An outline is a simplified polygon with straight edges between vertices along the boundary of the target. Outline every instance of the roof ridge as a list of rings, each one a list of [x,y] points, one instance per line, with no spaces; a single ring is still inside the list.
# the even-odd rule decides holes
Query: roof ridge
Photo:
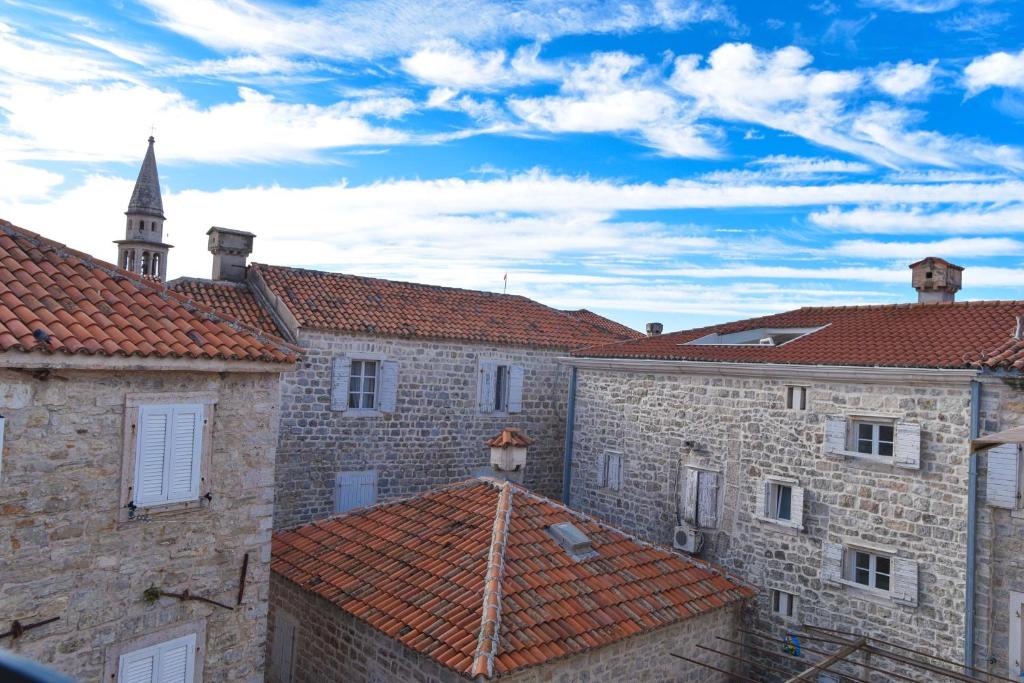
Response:
[[[494,658],[498,649],[501,614],[502,594],[501,590],[505,567],[504,556],[508,537],[512,507],[512,485],[506,480],[500,487],[496,507],[484,584],[480,626],[476,651],[470,671],[471,677],[484,676],[489,679],[493,674]]]

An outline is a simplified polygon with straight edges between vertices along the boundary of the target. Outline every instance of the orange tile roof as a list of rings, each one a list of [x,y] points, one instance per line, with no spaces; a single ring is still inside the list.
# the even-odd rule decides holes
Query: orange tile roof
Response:
[[[576,310],[564,310],[562,312],[572,317],[585,322],[599,329],[617,336],[624,340],[629,339],[636,339],[645,338],[645,334],[627,326],[586,309],[580,309]]]
[[[162,283],[153,282],[28,231],[0,219],[0,351],[8,351],[139,357],[210,359],[288,363],[296,361],[296,350],[279,340],[265,337],[166,288]]]
[[[753,589],[710,566],[647,543],[515,485],[487,480],[473,480],[398,502],[380,505],[273,534],[272,570],[407,646],[464,675],[497,675],[573,655],[693,617],[754,595]],[[551,525],[570,521],[590,538],[596,557],[573,560],[545,530]]]
[[[859,366],[941,368],[987,367],[1024,370],[1024,343],[1012,339],[1017,316],[1024,315],[1024,301],[970,301],[946,303],[804,308],[768,316],[579,350],[573,354],[581,357],[636,358],[702,361]],[[685,343],[714,332],[727,333],[766,327],[803,328],[820,326],[818,331],[777,346],[735,345],[689,345]]]
[[[283,336],[272,317],[259,303],[247,285],[240,282],[219,281],[182,277],[168,283],[169,288],[191,299],[232,317],[255,329],[262,330],[277,336]]]
[[[565,349],[608,343],[632,337],[626,334],[605,329],[521,296],[395,281],[305,269],[253,264],[251,272],[262,279],[269,290],[285,302],[301,327],[393,336],[429,338]]]
[[[494,447],[504,447],[508,446],[519,447],[527,447],[533,444],[534,440],[529,437],[521,430],[517,428],[509,427],[503,429],[500,434],[487,442],[487,445]]]

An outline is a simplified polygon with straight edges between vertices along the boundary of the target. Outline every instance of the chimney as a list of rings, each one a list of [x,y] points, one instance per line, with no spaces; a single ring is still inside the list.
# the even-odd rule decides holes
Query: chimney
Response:
[[[1016,325],[1014,335],[1014,339],[1019,341],[1024,339],[1024,316],[1018,315],[1016,318]]]
[[[918,303],[928,304],[932,303],[951,302],[955,300],[955,295],[961,288],[961,284],[963,267],[953,264],[939,257],[927,257],[908,266],[912,271],[912,286],[918,291]]]
[[[651,337],[661,335],[663,331],[663,324],[659,322],[649,322],[646,326],[647,335]]]
[[[516,428],[506,427],[499,435],[486,443],[490,447],[491,465],[497,478],[521,483],[527,462],[527,448],[534,443],[524,432]]]
[[[213,255],[212,274],[212,280],[224,280],[240,282],[245,280],[247,257],[251,254],[255,237],[253,233],[213,226],[206,232],[209,236],[208,249]]]

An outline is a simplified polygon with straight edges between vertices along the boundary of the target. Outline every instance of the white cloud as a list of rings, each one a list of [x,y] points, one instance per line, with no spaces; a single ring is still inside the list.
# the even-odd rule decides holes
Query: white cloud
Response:
[[[896,11],[923,14],[928,14],[949,11],[961,5],[970,3],[972,0],[862,0],[863,4]],[[975,2],[987,3],[992,0],[973,0]]]
[[[60,174],[26,165],[0,160],[0,179],[2,179],[3,193],[9,201],[15,202],[39,200],[48,197],[52,191],[64,181],[64,177]]]
[[[950,259],[1024,254],[1024,242],[1015,239],[1003,238],[980,237],[978,238],[951,238],[937,241],[919,242],[906,242],[863,240],[844,240],[833,245],[830,250],[835,255],[843,257],[874,259],[882,255],[888,259],[918,260],[927,256],[938,256]]]
[[[429,42],[409,56],[401,59],[401,64],[404,70],[418,80],[428,84],[459,89],[491,90],[541,80],[557,80],[563,73],[561,66],[555,63],[546,63],[539,60],[540,45],[522,46],[510,60],[506,52],[500,49],[494,50],[475,51],[450,40]]]
[[[1014,233],[1024,231],[1024,205],[1014,203],[1009,206],[997,206],[990,208],[929,209],[924,207],[896,208],[882,208],[860,207],[844,211],[834,205],[824,211],[811,213],[809,217],[812,222],[820,226],[843,231],[869,233],[915,233],[919,234],[938,233],[956,234],[973,233]]]
[[[904,60],[893,66],[884,67],[878,70],[873,78],[874,83],[881,91],[898,98],[905,98],[909,96],[920,96],[927,93],[930,89],[933,73],[937,64],[937,59],[925,64],[918,64],[908,60]]]
[[[991,87],[1024,88],[1024,49],[1016,53],[996,52],[984,57],[975,59],[964,69],[964,80],[969,94],[975,94]]]
[[[113,79],[122,80],[134,80],[131,76],[109,61],[99,58],[93,53],[47,42],[29,39],[19,35],[13,27],[0,22],[0,86],[6,83],[17,82],[52,81],[64,83],[79,83]]]

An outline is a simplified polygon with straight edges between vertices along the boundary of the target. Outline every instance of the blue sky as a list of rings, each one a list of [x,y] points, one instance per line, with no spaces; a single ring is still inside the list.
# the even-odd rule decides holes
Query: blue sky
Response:
[[[563,308],[588,307],[637,327],[656,319],[673,329],[810,305],[865,304],[913,300],[907,264],[926,255],[941,255],[967,267],[961,298],[1024,298],[1024,8],[1017,0],[813,0],[806,2],[683,0],[553,2],[549,0],[388,0],[269,2],[262,0],[143,0],[132,2],[0,0],[0,217],[111,260],[134,178],[153,126],[164,192],[170,276],[209,274],[205,230],[215,224],[257,233],[255,260],[497,291],[508,272],[508,289]]]

